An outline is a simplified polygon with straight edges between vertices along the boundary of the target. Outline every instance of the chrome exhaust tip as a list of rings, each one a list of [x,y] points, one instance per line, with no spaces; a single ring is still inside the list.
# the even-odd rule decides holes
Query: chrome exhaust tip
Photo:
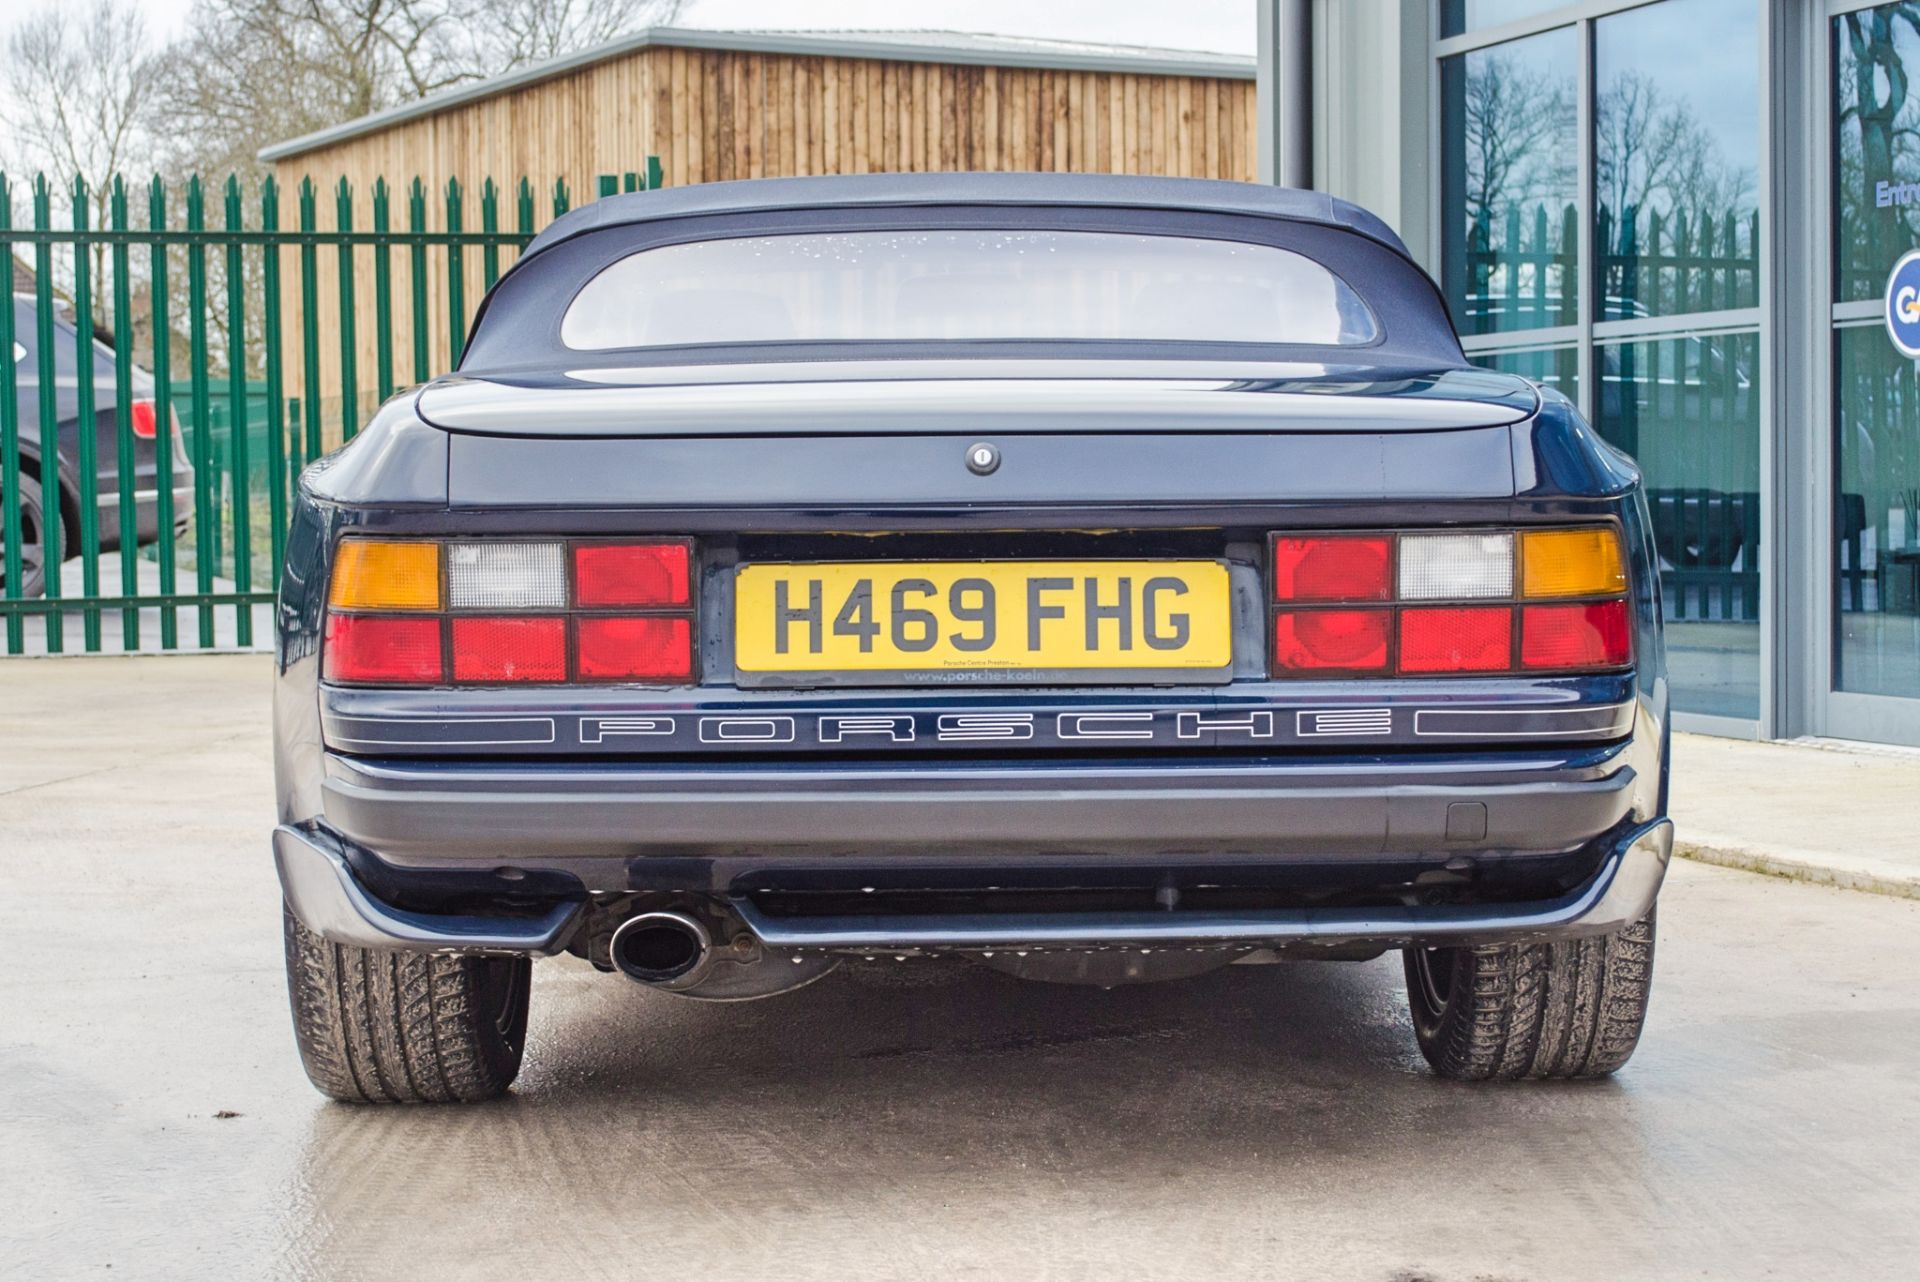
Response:
[[[706,968],[711,955],[711,936],[697,919],[677,912],[654,911],[641,913],[621,923],[610,939],[610,955],[615,967],[634,980],[654,987],[677,989],[696,983]]]

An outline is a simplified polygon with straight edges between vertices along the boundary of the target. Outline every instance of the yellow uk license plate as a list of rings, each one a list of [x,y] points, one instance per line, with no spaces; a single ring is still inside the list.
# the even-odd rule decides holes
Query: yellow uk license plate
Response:
[[[735,663],[745,682],[838,673],[849,682],[1223,681],[1230,676],[1232,624],[1228,569],[1218,561],[1100,561],[754,563],[739,568],[735,584]]]

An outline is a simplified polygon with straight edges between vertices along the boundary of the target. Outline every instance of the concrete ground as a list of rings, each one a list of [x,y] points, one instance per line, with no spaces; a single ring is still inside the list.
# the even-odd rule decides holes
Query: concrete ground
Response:
[[[1920,902],[1677,862],[1663,898],[1655,1004],[1639,1055],[1611,1083],[1479,1088],[1434,1081],[1414,1051],[1395,961],[1232,969],[1186,983],[1105,992],[1023,984],[961,963],[858,966],[781,1000],[702,1006],[647,992],[564,958],[537,966],[528,1067],[509,1100],[475,1108],[374,1110],[324,1103],[301,1078],[284,1008],[275,889],[264,839],[271,817],[265,658],[48,660],[0,664],[0,937],[12,944],[0,991],[0,1275],[24,1278],[599,1278],[682,1270],[705,1277],[1431,1279],[1910,1278],[1920,1247],[1920,1104],[1912,1069],[1920,1054]],[[1739,795],[1839,814],[1856,801],[1787,772],[1739,785]],[[1675,809],[1699,808],[1714,745],[1687,741]]]

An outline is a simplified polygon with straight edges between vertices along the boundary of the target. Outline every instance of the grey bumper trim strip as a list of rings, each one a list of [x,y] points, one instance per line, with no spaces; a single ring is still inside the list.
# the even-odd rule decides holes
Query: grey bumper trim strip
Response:
[[[282,824],[273,833],[275,860],[287,904],[297,920],[332,942],[370,948],[459,953],[555,953],[563,946],[584,905],[576,902],[559,904],[540,918],[523,919],[416,913],[394,908],[371,895],[359,882],[340,852],[320,838]]]
[[[1518,904],[1386,909],[1094,914],[989,914],[926,916],[770,917],[745,897],[734,900],[735,908],[764,945],[777,948],[851,950],[1034,948],[1362,942],[1413,945],[1471,944],[1609,933],[1644,917],[1654,903],[1671,856],[1674,826],[1664,817],[1632,829],[1620,839],[1589,883],[1559,900]]]

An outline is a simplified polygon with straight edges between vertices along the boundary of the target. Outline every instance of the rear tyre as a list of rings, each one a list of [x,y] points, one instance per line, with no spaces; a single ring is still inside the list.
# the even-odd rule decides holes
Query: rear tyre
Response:
[[[1419,1047],[1437,1074],[1453,1080],[1501,1080],[1604,1077],[1623,1067],[1635,1050],[1647,1010],[1654,953],[1655,917],[1649,916],[1612,934],[1549,943],[1408,949],[1404,953],[1409,1002]]]
[[[39,598],[45,591],[45,532],[41,500],[36,479],[23,470],[20,474],[19,508],[21,537],[22,589],[18,595],[23,598]],[[4,551],[4,530],[0,530],[0,590],[5,589],[6,571]]]
[[[523,957],[471,957],[371,949],[332,943],[306,928],[283,907],[285,955],[294,1030],[306,1073],[319,1091],[337,1100],[372,1103],[478,1102],[502,1095],[518,1074],[523,1056],[528,1017],[531,960]]]

